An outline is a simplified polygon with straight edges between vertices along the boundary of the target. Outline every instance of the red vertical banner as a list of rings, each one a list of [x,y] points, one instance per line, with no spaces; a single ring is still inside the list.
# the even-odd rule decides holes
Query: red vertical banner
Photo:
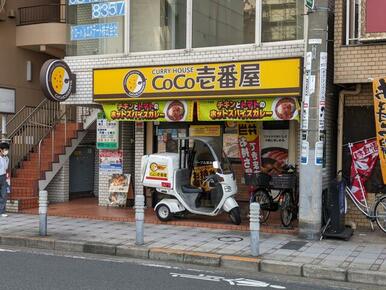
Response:
[[[240,156],[243,167],[246,174],[260,173],[260,163],[261,165],[260,156],[260,148],[258,130],[256,124],[251,122],[252,123],[239,123],[239,142]]]
[[[372,139],[370,140],[366,140],[353,144],[350,143],[349,146],[352,157],[351,172],[350,174],[351,178],[351,190],[355,196],[358,201],[363,201],[367,196],[367,192],[365,188],[365,183],[371,175],[374,167],[378,159],[378,151],[376,139]]]

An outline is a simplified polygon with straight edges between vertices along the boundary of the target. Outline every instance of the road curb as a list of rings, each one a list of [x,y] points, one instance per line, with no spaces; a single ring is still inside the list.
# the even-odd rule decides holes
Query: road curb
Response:
[[[328,267],[316,265],[309,264],[305,264],[304,266],[303,264],[303,276],[308,278],[323,279],[339,281],[347,281],[347,270],[343,269]]]
[[[229,269],[235,269],[249,271],[256,272],[260,271],[260,265],[261,259],[259,258],[244,257],[236,256],[222,256],[221,259],[221,267],[223,267]]]
[[[226,269],[235,269],[256,272],[262,272],[310,278],[325,280],[331,280],[380,285],[385,287],[386,283],[386,273],[381,272],[356,269],[333,269],[323,266],[282,261],[265,259],[261,257],[249,257],[222,255],[210,253],[196,252],[142,246],[115,244],[81,241],[63,240],[43,237],[0,236],[0,242],[2,245],[40,249],[45,249],[66,252],[78,252],[126,257],[140,259],[165,261],[199,265],[220,267]]]
[[[154,260],[168,261],[179,262],[181,263],[184,262],[184,252],[182,251],[168,249],[160,248],[150,248],[149,251],[149,259]]]
[[[384,286],[386,285],[386,273],[359,269],[348,269],[347,274],[347,278],[348,282],[361,283],[373,284],[377,285]]]
[[[293,276],[302,276],[302,268],[303,264],[290,262],[274,260],[262,260],[260,264],[260,271],[263,272],[269,273],[273,273],[277,274],[278,273]]]

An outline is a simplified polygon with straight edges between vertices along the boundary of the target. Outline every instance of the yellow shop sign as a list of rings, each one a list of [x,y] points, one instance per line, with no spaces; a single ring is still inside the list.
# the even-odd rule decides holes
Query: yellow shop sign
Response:
[[[217,63],[138,67],[102,69],[94,69],[93,74],[93,95],[95,101],[122,101],[150,99],[205,99],[231,97],[266,96],[301,96],[301,70],[302,64],[300,58],[285,59]]]

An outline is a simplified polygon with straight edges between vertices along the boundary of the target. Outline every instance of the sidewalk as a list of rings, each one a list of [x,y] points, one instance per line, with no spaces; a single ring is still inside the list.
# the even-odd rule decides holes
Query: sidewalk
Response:
[[[52,217],[48,217],[48,230],[49,236],[45,238],[38,238],[38,215],[12,214],[7,218],[0,218],[0,235],[2,245],[8,245],[41,248],[63,251],[74,251],[126,256],[137,258],[149,258],[155,260],[165,260],[198,264],[276,273],[324,279],[386,285],[386,236],[379,232],[363,234],[357,234],[348,242],[334,240],[312,241],[305,241],[291,235],[266,234],[262,233],[260,248],[261,255],[258,259],[250,257],[249,240],[249,233],[244,231],[230,231],[218,229],[198,228],[180,226],[145,224],[145,244],[142,248],[135,246],[135,223]]]

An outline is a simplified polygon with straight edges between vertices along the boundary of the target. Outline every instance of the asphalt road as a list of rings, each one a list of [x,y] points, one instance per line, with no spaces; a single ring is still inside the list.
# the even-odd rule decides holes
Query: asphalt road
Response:
[[[95,290],[104,289],[124,289],[147,290],[151,289],[164,290],[216,289],[297,289],[301,290],[348,289],[378,289],[373,286],[361,286],[335,282],[312,280],[259,273],[254,274],[235,272],[224,272],[215,268],[198,267],[129,259],[94,255],[67,254],[43,251],[9,248],[0,248],[0,290],[16,289],[21,290],[26,289],[30,290],[59,289],[67,290],[76,289],[90,289]]]

